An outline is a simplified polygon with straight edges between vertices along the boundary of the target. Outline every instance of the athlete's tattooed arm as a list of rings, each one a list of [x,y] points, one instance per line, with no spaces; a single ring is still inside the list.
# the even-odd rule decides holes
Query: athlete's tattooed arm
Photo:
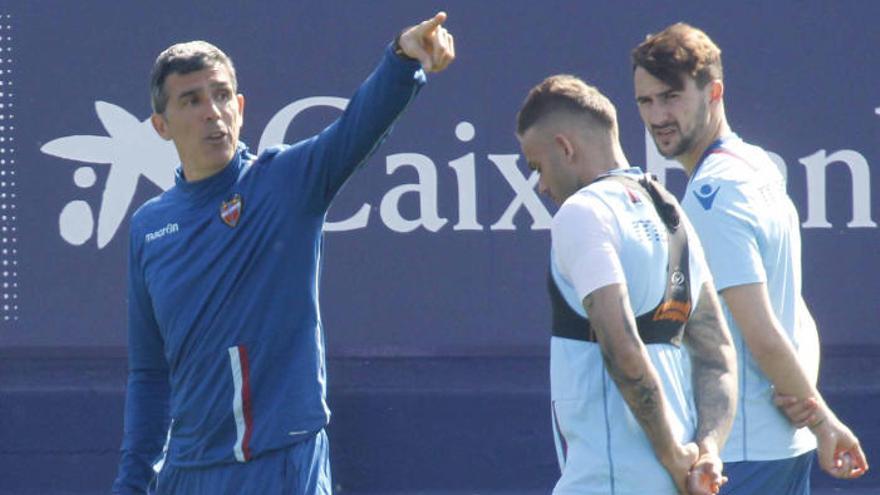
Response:
[[[713,283],[710,281],[703,284],[695,310],[690,317],[685,328],[684,343],[690,353],[692,364],[692,379],[698,416],[698,425],[696,439],[702,453],[717,455],[726,440],[731,428],[736,408],[737,394],[737,374],[735,352],[730,334],[723,316]]]
[[[710,493],[715,493],[718,487],[728,480],[724,477],[720,451],[730,431],[736,407],[737,386],[735,353],[727,326],[723,318],[713,284],[710,280],[702,285],[695,311],[691,315],[685,328],[684,342],[691,355],[692,367],[692,379],[698,416],[698,426],[695,440],[699,448],[700,457],[689,475],[689,484],[704,488],[705,480],[709,480]]]
[[[666,413],[665,398],[658,374],[650,360],[646,349],[638,335],[634,316],[630,306],[626,285],[612,284],[593,291],[584,298],[583,303],[601,349],[605,365],[630,409],[649,439],[656,455],[675,481],[682,493],[688,472],[697,458],[697,447],[693,444],[681,445],[674,437]]]

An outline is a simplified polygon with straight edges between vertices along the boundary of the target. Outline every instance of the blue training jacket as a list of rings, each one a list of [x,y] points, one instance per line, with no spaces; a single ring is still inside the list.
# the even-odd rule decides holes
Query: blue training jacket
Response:
[[[244,462],[260,453],[293,444],[323,428],[330,418],[326,400],[324,338],[318,304],[323,222],[332,199],[352,172],[370,156],[426,80],[418,62],[397,57],[389,45],[379,66],[358,89],[340,118],[319,134],[294,145],[271,148],[255,158],[242,144],[232,161],[220,172],[203,180],[186,183],[179,168],[175,186],[144,204],[131,218],[128,294],[129,369],[122,454],[113,493],[143,493],[154,474],[152,467],[168,441],[164,461],[179,467]]]

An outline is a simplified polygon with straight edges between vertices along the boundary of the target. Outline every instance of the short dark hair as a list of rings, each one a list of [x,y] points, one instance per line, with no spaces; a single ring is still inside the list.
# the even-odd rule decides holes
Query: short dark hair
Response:
[[[588,116],[604,128],[617,133],[617,123],[616,110],[612,102],[596,88],[587,84],[576,76],[563,74],[548,77],[529,91],[517,116],[517,134],[521,136],[530,128],[547,116],[560,111],[575,115]]]
[[[648,35],[645,40],[633,50],[631,56],[634,70],[640,66],[653,76],[676,90],[682,89],[685,82],[683,75],[693,77],[698,87],[703,88],[711,80],[723,80],[723,70],[720,49],[703,31],[685,23],[679,22],[668,27],[659,33]]]
[[[237,93],[237,82],[235,70],[232,61],[224,52],[214,45],[204,41],[192,41],[173,45],[159,54],[152,68],[150,85],[151,93],[151,103],[153,111],[158,114],[164,113],[168,100],[168,96],[164,90],[164,82],[169,75],[174,73],[186,74],[219,65],[227,69],[231,77],[233,93]]]

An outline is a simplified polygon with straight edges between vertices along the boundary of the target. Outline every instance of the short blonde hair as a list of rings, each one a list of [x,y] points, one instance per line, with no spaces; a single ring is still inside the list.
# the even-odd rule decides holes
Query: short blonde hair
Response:
[[[549,115],[559,112],[563,112],[573,115],[587,116],[599,126],[616,134],[617,130],[616,109],[609,99],[596,88],[587,84],[576,76],[563,74],[548,77],[529,91],[517,116],[517,134],[521,136],[529,129]]]

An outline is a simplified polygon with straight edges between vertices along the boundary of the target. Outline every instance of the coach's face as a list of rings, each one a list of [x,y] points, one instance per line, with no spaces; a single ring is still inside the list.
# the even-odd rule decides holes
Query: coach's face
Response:
[[[680,89],[676,89],[657,78],[641,67],[636,67],[634,74],[635,95],[640,115],[652,137],[660,154],[667,158],[675,158],[692,151],[709,127],[709,95],[712,84],[708,84],[702,89],[698,88],[695,80],[687,75],[683,76],[684,86]]]
[[[225,66],[215,65],[204,69],[186,74],[172,73],[165,79],[164,88],[168,101],[164,114],[152,116],[153,125],[162,138],[172,140],[176,146],[188,182],[208,177],[222,170],[231,160],[236,150],[243,116],[244,98],[242,94],[235,94],[231,75]]]
[[[536,171],[539,175],[538,191],[552,199],[559,206],[580,188],[580,184],[575,167],[566,151],[565,137],[551,132],[539,126],[528,128],[522,136],[518,136],[523,154],[530,169]]]

